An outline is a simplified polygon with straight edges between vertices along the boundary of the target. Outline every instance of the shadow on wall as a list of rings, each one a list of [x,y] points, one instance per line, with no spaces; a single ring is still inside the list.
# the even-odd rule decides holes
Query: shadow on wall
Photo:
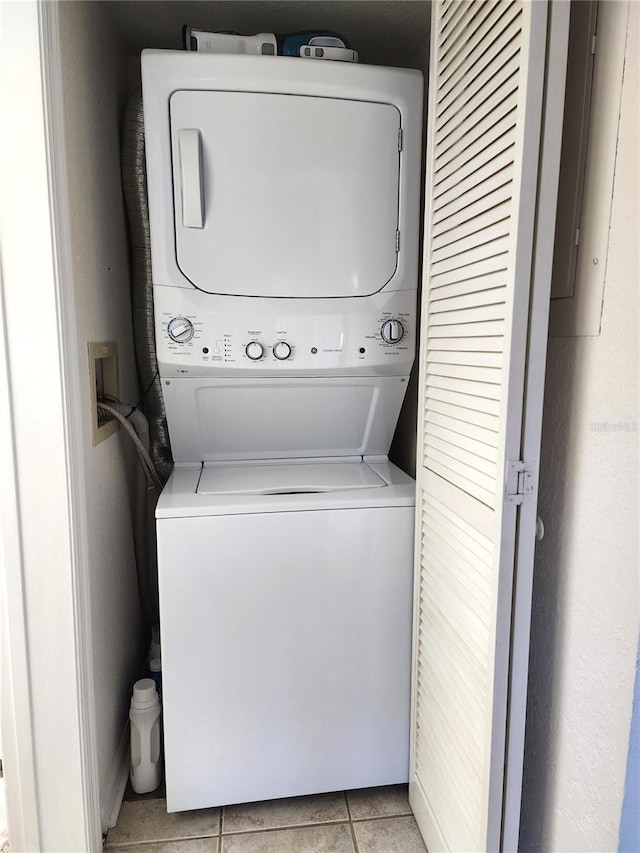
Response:
[[[540,817],[551,812],[553,792],[549,788],[556,739],[551,735],[557,722],[554,716],[557,695],[563,680],[561,661],[564,612],[563,576],[558,568],[566,563],[568,543],[566,532],[573,527],[573,502],[571,494],[571,475],[578,442],[575,438],[581,428],[578,415],[580,410],[579,389],[581,385],[579,350],[581,340],[576,338],[550,338],[548,346],[542,441],[539,500],[538,511],[545,524],[545,537],[536,546],[532,609],[527,716],[520,838],[519,850],[524,851],[539,851],[551,849],[545,834],[546,824]]]

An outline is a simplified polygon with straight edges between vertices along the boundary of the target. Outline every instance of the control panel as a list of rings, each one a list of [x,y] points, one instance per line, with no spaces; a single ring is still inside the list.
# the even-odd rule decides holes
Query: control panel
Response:
[[[155,287],[156,346],[162,376],[188,376],[248,374],[291,375],[344,372],[350,374],[405,375],[413,362],[415,343],[414,316],[415,291],[403,291],[361,299],[320,300],[321,305],[311,305],[308,300],[258,300],[264,307],[263,313],[256,313],[256,302],[252,301],[251,312],[246,311],[246,300],[181,291],[174,288]]]

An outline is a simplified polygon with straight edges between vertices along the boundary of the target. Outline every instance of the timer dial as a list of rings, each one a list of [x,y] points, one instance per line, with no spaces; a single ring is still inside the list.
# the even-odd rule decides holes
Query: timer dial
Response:
[[[381,336],[386,343],[395,344],[401,341],[405,334],[405,329],[401,321],[396,319],[389,319],[382,324],[381,331]]]
[[[280,360],[284,360],[288,359],[291,355],[292,350],[290,345],[285,341],[279,341],[274,344],[273,349],[273,353],[276,359]]]
[[[256,361],[262,358],[264,353],[264,349],[262,345],[257,341],[251,341],[246,345],[245,350],[247,357],[252,360]]]
[[[168,323],[167,330],[170,338],[175,342],[182,343],[186,343],[191,340],[194,334],[194,327],[192,322],[186,318],[182,317],[175,317]]]

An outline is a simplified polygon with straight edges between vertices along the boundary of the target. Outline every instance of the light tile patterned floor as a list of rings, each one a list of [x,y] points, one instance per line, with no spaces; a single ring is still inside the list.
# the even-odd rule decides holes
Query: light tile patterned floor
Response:
[[[114,853],[427,853],[408,803],[406,786],[385,787],[230,806],[222,808],[167,814],[164,798],[124,802],[116,826],[108,832],[105,850]]]

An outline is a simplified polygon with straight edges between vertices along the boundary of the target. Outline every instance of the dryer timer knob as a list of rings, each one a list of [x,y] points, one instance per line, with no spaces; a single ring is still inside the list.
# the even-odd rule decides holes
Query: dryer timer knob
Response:
[[[382,324],[381,331],[381,336],[386,343],[395,344],[401,341],[405,334],[405,329],[401,321],[396,319],[389,319]]]
[[[274,344],[273,349],[273,353],[276,359],[280,360],[284,360],[288,359],[291,355],[292,350],[290,345],[285,341],[279,341]]]
[[[246,345],[245,350],[246,354],[249,359],[256,361],[261,359],[264,353],[263,345],[256,341],[251,341]]]
[[[182,343],[186,343],[190,341],[194,334],[194,327],[192,322],[186,318],[182,317],[175,317],[168,323],[167,330],[170,338],[175,342]]]

